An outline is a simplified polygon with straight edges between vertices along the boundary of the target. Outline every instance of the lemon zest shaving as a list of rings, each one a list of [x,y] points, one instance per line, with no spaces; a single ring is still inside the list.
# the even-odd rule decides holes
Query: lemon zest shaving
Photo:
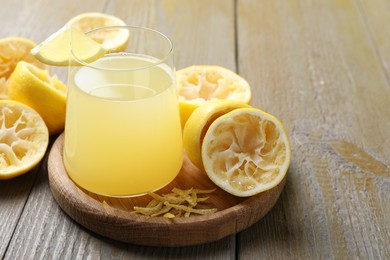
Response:
[[[147,216],[162,216],[170,219],[180,217],[184,214],[184,217],[188,217],[192,214],[204,215],[209,214],[215,213],[217,210],[217,208],[200,209],[194,207],[200,202],[204,202],[209,198],[208,196],[202,197],[197,196],[200,194],[207,194],[212,193],[215,189],[210,190],[192,189],[183,190],[176,188],[174,188],[171,193],[161,195],[154,193],[148,193],[153,199],[148,203],[146,207],[133,206],[134,213],[141,214]]]

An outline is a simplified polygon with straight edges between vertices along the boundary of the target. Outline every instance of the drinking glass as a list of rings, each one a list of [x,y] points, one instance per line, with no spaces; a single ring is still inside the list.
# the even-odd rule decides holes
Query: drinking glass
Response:
[[[91,192],[102,195],[116,197],[128,197],[140,195],[157,190],[171,182],[177,175],[181,168],[183,155],[182,138],[173,60],[173,46],[171,41],[160,32],[147,28],[127,26],[117,26],[96,29],[85,34],[90,38],[98,39],[100,35],[115,35],[119,33],[128,37],[124,45],[115,49],[107,50],[101,58],[88,63],[77,55],[83,51],[71,37],[70,64],[77,64],[69,67],[68,80],[68,90],[63,158],[66,170],[71,179],[79,186]]]

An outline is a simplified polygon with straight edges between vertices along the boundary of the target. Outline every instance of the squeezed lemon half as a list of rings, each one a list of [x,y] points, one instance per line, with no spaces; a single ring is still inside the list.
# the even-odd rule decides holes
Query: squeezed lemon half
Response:
[[[0,179],[8,179],[13,178],[27,172],[39,163],[45,154],[49,140],[48,130],[43,120],[37,112],[31,108],[19,102],[8,100],[0,100]]]
[[[66,101],[67,87],[55,76],[51,77],[46,70],[42,70],[26,62],[19,62],[10,78],[10,81],[8,91],[9,98],[23,103],[29,106],[35,110],[41,115],[49,130],[50,135],[58,133],[64,129],[65,119]]]
[[[291,150],[288,136],[281,122],[273,116],[259,109],[254,108],[243,102],[224,100],[216,100],[202,105],[191,114],[183,130],[183,142],[188,158],[200,169],[204,170],[208,176],[217,186],[234,195],[242,197],[251,196],[273,188],[281,182],[286,174],[291,160]]]
[[[37,45],[34,41],[21,37],[8,37],[6,38],[0,39],[0,99],[7,99],[8,95],[7,93],[8,89],[9,77],[13,72],[16,66],[19,61],[25,61],[33,64],[38,67],[42,69],[46,68],[46,66],[35,58],[29,51]]]
[[[281,122],[273,116],[259,109],[253,108],[239,108],[227,113],[218,118],[211,124],[206,133],[203,141],[201,155],[204,168],[207,174],[212,181],[221,188],[230,193],[237,196],[244,197],[251,196],[273,188],[279,184],[286,175],[291,159],[291,150],[288,136]]]
[[[186,151],[188,157],[194,165],[196,165],[199,169],[203,169],[203,165],[201,155],[201,146],[206,132],[213,121],[222,115],[235,109],[245,107],[249,107],[249,105],[243,102],[236,101],[222,100],[215,100],[204,104],[197,108],[192,114],[187,121],[184,127],[183,132],[183,144]]]
[[[211,65],[195,65],[177,71],[176,76],[177,80],[180,110],[181,119],[183,128],[193,111],[201,105],[214,100],[227,100],[240,101],[249,104],[251,99],[251,90],[247,81],[236,73],[224,67]]]

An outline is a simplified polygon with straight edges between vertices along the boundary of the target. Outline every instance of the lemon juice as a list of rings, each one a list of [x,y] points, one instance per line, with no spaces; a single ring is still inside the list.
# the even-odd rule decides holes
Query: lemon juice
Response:
[[[176,90],[172,68],[149,56],[125,55],[116,54],[104,57],[87,66],[76,68],[70,71],[65,133],[64,154],[64,164],[71,179],[80,186],[94,193],[111,196],[131,196],[143,194],[156,190],[166,185],[173,180],[181,168],[183,148]]]

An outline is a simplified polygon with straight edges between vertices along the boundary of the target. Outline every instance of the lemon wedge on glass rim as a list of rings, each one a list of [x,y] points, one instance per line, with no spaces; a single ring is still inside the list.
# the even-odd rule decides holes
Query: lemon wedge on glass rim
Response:
[[[72,66],[78,63],[69,57],[71,49],[74,56],[80,61],[89,63],[98,59],[108,52],[116,52],[121,51],[125,48],[129,38],[128,30],[113,29],[101,30],[97,33],[84,34],[87,32],[100,27],[121,26],[127,25],[122,20],[114,16],[96,12],[94,13],[83,13],[76,16],[69,20],[64,27],[50,36],[40,44],[30,51],[37,59],[47,64],[59,66],[66,66],[73,62]]]
[[[73,51],[80,61],[87,62],[91,62],[103,56],[106,51],[101,45],[80,31],[67,25],[66,25],[50,36],[48,38],[31,50],[31,52],[37,59],[46,64],[58,66],[67,66],[73,61],[70,59],[71,41],[73,46],[78,46]]]
[[[39,163],[45,154],[49,140],[48,130],[43,120],[37,112],[31,108],[19,102],[8,100],[0,100],[0,179],[10,179],[27,172]]]

